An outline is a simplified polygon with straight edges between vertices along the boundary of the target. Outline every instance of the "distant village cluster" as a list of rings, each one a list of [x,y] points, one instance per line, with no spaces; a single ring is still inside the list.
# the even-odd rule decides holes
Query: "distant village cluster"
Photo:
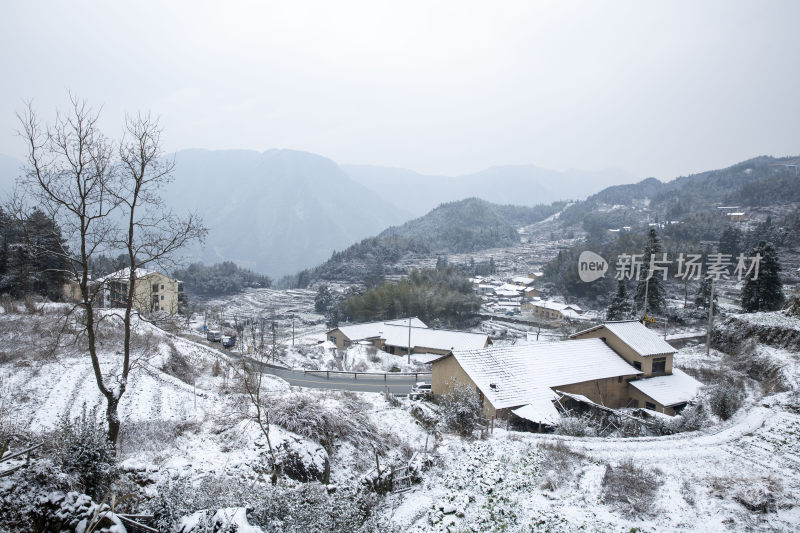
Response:
[[[482,308],[490,312],[510,316],[524,314],[531,316],[535,319],[555,325],[559,325],[568,320],[581,320],[584,310],[576,304],[569,304],[545,297],[536,286],[544,274],[540,272],[535,272],[525,276],[514,276],[504,279],[493,276],[476,276],[470,279],[482,301]]]

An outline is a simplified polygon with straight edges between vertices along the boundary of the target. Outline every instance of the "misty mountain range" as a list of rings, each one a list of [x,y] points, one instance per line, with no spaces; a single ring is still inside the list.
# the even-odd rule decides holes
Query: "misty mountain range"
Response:
[[[440,237],[430,233],[441,230],[449,242],[460,236],[458,225],[477,212],[484,217],[503,217],[489,232],[462,232],[465,240],[507,235],[510,212],[487,207],[481,203],[456,201],[476,197],[497,204],[528,206],[548,204],[556,200],[590,198],[573,206],[564,218],[578,222],[599,199],[620,204],[629,196],[682,198],[688,205],[690,197],[705,196],[700,190],[683,195],[681,190],[709,172],[664,183],[652,178],[632,185],[633,177],[617,171],[582,172],[573,170],[561,172],[530,166],[496,166],[477,173],[456,177],[425,175],[402,169],[359,165],[340,165],[320,155],[290,150],[270,150],[263,152],[243,150],[183,150],[174,154],[176,166],[173,182],[163,190],[164,201],[176,212],[197,211],[210,229],[206,243],[187,250],[187,260],[210,264],[228,260],[275,278],[313,267],[330,258],[333,253],[371,236],[394,236],[434,245]],[[23,162],[0,154],[0,194],[10,193]],[[743,163],[740,181],[747,182],[762,177],[758,166]],[[402,225],[449,202],[423,221]],[[463,246],[484,246],[471,241]],[[776,164],[771,158],[764,166]]]
[[[561,173],[528,165],[495,167],[470,175],[455,177],[425,175],[402,169],[357,165],[340,165],[319,155],[291,150],[270,150],[262,152],[243,150],[183,150],[174,154],[176,166],[174,180],[164,191],[164,200],[177,212],[193,210],[201,214],[210,231],[205,245],[188,250],[189,259],[212,263],[231,260],[245,267],[277,277],[319,264],[333,252],[424,214],[443,203],[474,197],[501,204],[536,205],[564,198],[583,197],[610,184],[634,181],[631,176],[615,171],[593,172],[570,171]],[[0,192],[10,191],[22,165],[21,161],[0,154]]]

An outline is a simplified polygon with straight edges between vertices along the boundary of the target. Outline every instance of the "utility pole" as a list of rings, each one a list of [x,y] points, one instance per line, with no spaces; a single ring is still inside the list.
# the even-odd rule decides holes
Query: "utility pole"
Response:
[[[408,320],[408,339],[407,360],[407,364],[411,365],[410,364],[411,346],[411,319],[410,317],[406,320]]]
[[[716,279],[712,278],[711,294],[710,298],[709,309],[709,317],[707,331],[707,341],[706,339],[707,350],[706,357],[708,358],[710,355],[710,350],[711,334],[713,326],[714,297],[715,289],[715,280]]]
[[[277,354],[276,353],[276,330],[275,323],[273,320],[272,325],[272,347],[273,363],[275,363]]]
[[[293,314],[292,316],[292,346],[296,345],[295,344],[295,325],[294,320],[295,318]]]

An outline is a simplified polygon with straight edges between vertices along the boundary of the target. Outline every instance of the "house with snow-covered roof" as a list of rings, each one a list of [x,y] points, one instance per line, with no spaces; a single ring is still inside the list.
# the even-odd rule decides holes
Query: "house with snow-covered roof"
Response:
[[[134,273],[133,308],[141,313],[164,312],[171,314],[177,314],[180,303],[184,300],[183,285],[181,281],[169,277],[157,271],[150,271],[143,268],[137,268]],[[125,307],[128,296],[128,285],[130,281],[130,268],[125,268],[96,280],[103,284],[101,307]]]
[[[327,335],[329,341],[335,344],[338,349],[346,349],[356,343],[365,342],[391,354],[402,355],[408,353],[410,347],[411,353],[425,353],[446,355],[456,350],[484,348],[492,343],[487,334],[429,328],[417,318],[395,320],[365,323],[342,326],[329,331]]]
[[[568,319],[578,319],[583,311],[582,308],[574,304],[567,304],[546,300],[542,300],[534,296],[532,300],[521,305],[521,311],[533,314],[534,318],[544,320],[556,322],[561,322]]]
[[[484,415],[488,418],[507,418],[513,415],[542,425],[558,425],[559,414],[554,402],[561,396],[580,397],[596,404],[614,409],[628,407],[641,407],[673,416],[700,391],[702,384],[679,370],[670,368],[654,374],[652,368],[636,368],[631,352],[642,358],[674,354],[675,350],[665,342],[658,342],[658,336],[638,322],[629,323],[619,322],[611,326],[617,333],[601,326],[580,332],[566,341],[523,345],[490,347],[476,350],[456,350],[432,363],[432,391],[434,395],[445,395],[458,384],[474,387],[480,398]]]

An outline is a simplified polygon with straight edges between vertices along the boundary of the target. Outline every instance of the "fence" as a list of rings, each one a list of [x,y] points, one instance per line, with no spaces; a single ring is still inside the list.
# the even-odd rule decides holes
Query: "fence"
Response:
[[[383,376],[384,381],[388,381],[388,377],[406,378],[414,375],[415,381],[419,381],[420,376],[430,379],[431,373],[429,372],[410,372],[406,373],[400,372],[357,372],[330,370],[308,370],[304,369],[301,371],[305,374],[316,375],[325,375],[326,379],[330,379],[330,374],[346,376],[353,376],[354,381],[358,379],[358,376],[367,377],[374,377]]]

